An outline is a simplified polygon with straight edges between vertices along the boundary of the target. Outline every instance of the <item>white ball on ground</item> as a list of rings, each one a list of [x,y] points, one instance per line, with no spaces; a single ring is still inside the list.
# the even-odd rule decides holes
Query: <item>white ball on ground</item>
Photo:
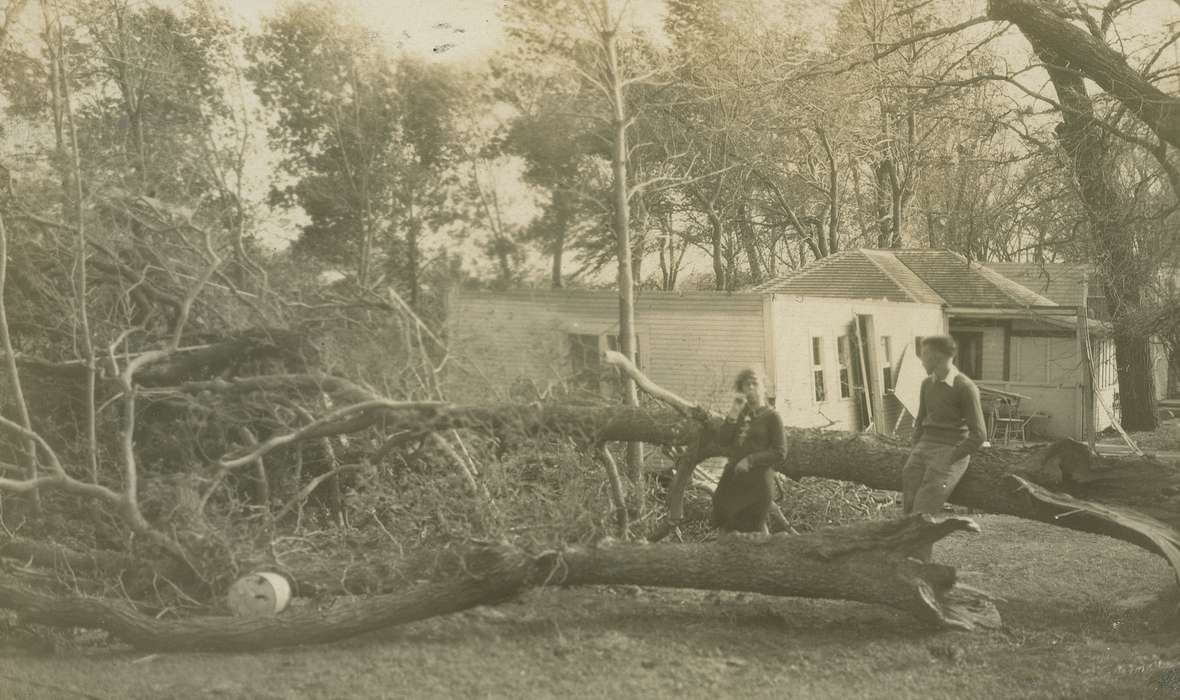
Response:
[[[277,615],[285,609],[290,601],[291,591],[290,584],[286,578],[279,574],[271,572],[259,572],[242,577],[231,586],[227,594],[227,604],[233,615],[240,617],[265,617]]]

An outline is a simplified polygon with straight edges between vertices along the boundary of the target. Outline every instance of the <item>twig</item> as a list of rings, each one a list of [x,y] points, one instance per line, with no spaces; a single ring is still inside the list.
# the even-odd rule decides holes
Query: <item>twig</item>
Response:
[[[290,513],[291,510],[303,503],[317,487],[325,481],[336,476],[345,471],[356,471],[363,468],[358,465],[341,465],[315,477],[311,480],[286,504],[273,516],[276,521],[280,520]]]
[[[629,513],[627,509],[625,492],[616,461],[611,453],[607,444],[603,442],[598,449],[605,468],[610,486],[611,495],[616,514],[616,521],[620,538],[626,540],[629,536],[630,530]]]
[[[224,458],[218,463],[223,467],[233,469],[252,462],[279,447],[317,435],[312,435],[315,431],[354,415],[375,409],[393,409],[397,410],[434,408],[440,404],[433,402],[402,402],[385,399],[375,399],[344,407],[293,432],[272,437],[246,454],[235,458]]]
[[[633,364],[630,360],[620,353],[608,350],[604,354],[605,363],[616,367],[631,377],[638,387],[648,394],[684,414],[699,416],[707,413],[703,408],[654,383]]]
[[[13,399],[16,404],[20,423],[28,433],[32,433],[32,425],[30,415],[23,391],[15,355],[13,348],[7,316],[5,293],[7,273],[7,233],[2,213],[0,213],[0,345],[4,351]],[[25,448],[21,461],[26,478],[32,480],[37,478],[36,442],[32,437],[26,435],[24,442]]]
[[[78,243],[75,255],[77,308],[87,370],[87,453],[92,483],[98,483],[98,452],[96,398],[96,358],[89,321],[87,305],[87,283],[86,264],[87,242],[84,223],[84,202],[81,181],[82,174],[78,136],[73,111],[69,76],[70,68],[62,35],[60,12],[56,18],[56,30],[57,48],[53,54],[59,62],[60,70],[55,72],[61,84],[62,105],[70,139],[75,203],[75,211]]]

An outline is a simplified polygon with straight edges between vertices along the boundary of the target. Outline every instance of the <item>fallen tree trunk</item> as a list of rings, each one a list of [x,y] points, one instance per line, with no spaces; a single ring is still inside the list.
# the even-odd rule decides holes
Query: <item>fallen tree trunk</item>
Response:
[[[505,404],[469,405],[441,403],[380,407],[357,413],[335,424],[326,424],[304,437],[357,432],[375,427],[408,443],[430,433],[456,429],[475,431],[513,444],[524,438],[561,435],[590,444],[637,441],[681,449],[683,465],[726,454],[717,439],[721,419],[689,404],[673,409],[655,406],[636,407],[565,404]],[[986,511],[1022,515],[1026,508],[1009,497],[1016,484],[1000,488],[1010,475],[1018,475],[1044,487],[1111,506],[1132,508],[1180,528],[1180,469],[1150,457],[1099,457],[1075,441],[1064,441],[1051,446],[1016,450],[1000,448],[985,449],[972,458],[972,465],[952,498],[952,502]],[[900,473],[909,445],[872,435],[838,431],[788,428],[789,458],[777,471],[793,478],[811,476],[849,481],[885,490],[900,490]],[[340,378],[315,375],[275,375],[240,379],[193,382],[175,389],[182,392],[324,391],[341,403],[371,401],[379,397]]]
[[[1102,39],[1079,28],[1055,4],[1033,0],[989,0],[986,13],[990,19],[1014,23],[1035,48],[1047,49],[1061,59],[1057,65],[1065,66],[1072,73],[1093,81],[1112,95],[1154,131],[1161,140],[1180,149],[1180,98],[1165,92],[1149,78],[1129,64],[1126,56],[1116,51]],[[1109,8],[1115,8],[1117,3],[1110,3]]]
[[[1071,529],[1102,534],[1127,541],[1180,562],[1180,469],[1152,458],[1104,458],[1090,452],[1083,444],[1067,440],[1050,446],[1018,450],[986,448],[972,458],[971,466],[949,499],[951,503],[983,511],[1017,516]],[[460,429],[483,433],[510,444],[525,438],[561,435],[595,446],[603,442],[645,442],[677,449],[677,474],[668,492],[669,520],[673,526],[682,517],[684,492],[698,463],[727,453],[718,441],[721,418],[674,395],[608,353],[607,361],[636,376],[640,388],[672,408],[533,403],[521,404],[465,405],[445,403],[374,407],[336,423],[320,425],[315,435],[354,432],[375,427],[410,441],[433,432]],[[847,481],[878,489],[899,491],[908,445],[874,435],[814,429],[788,429],[789,459],[775,469],[791,478],[816,477]],[[324,391],[343,403],[376,399],[375,395],[342,379],[315,375],[279,375],[190,383],[175,389],[183,392]],[[1083,506],[1068,509],[1036,497],[1021,480],[1055,493],[1103,507],[1086,513]],[[1143,533],[1144,523],[1150,523],[1151,535]],[[656,539],[667,534],[669,527],[656,533]]]
[[[1174,488],[1180,469],[1149,459],[1104,459],[1092,454],[1084,444],[1064,440],[1048,447],[1023,450],[988,449],[972,457],[971,465],[951,495],[949,502],[987,512],[1011,515],[1071,529],[1105,535],[1129,542],[1165,557],[1180,576],[1180,514],[1176,509]],[[848,481],[879,489],[901,490],[901,472],[909,448],[870,436],[817,431],[792,431],[790,459],[781,471],[793,478],[812,476]]]
[[[169,621],[141,614],[120,602],[78,597],[59,597],[28,591],[0,578],[0,607],[17,610],[26,622],[56,626],[100,628],[144,651],[249,650],[330,642],[387,627],[504,601],[533,586],[623,584],[678,588],[743,591],[782,596],[849,600],[885,605],[910,614],[932,626],[966,630],[999,626],[999,616],[986,594],[956,585],[953,567],[908,558],[909,551],[958,531],[977,531],[970,519],[953,518],[937,521],[918,516],[895,521],[869,522],[802,535],[728,536],[709,543],[659,544],[607,543],[532,554],[508,545],[478,546],[443,558],[437,581],[416,585],[404,591],[366,598],[320,610],[309,607],[271,618],[211,617]]]

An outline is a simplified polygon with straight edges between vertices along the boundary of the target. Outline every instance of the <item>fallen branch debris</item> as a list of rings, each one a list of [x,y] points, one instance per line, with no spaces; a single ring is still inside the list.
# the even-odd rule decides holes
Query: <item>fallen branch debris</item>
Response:
[[[80,597],[58,597],[26,590],[0,578],[0,607],[18,610],[25,621],[53,626],[103,629],[136,648],[153,651],[249,650],[330,642],[384,628],[503,601],[533,587],[614,584],[752,592],[770,595],[858,601],[888,606],[912,615],[930,626],[964,630],[999,626],[999,616],[987,595],[969,588],[956,587],[953,567],[921,562],[907,555],[917,546],[941,539],[955,532],[974,532],[979,528],[969,519],[953,518],[937,521],[918,515],[904,520],[862,523],[801,535],[727,536],[712,542],[652,545],[610,542],[531,554],[511,545],[479,545],[441,558],[432,581],[397,592],[340,603],[323,610],[308,606],[273,618],[208,617],[179,620],[158,619],[134,611],[123,603]]]

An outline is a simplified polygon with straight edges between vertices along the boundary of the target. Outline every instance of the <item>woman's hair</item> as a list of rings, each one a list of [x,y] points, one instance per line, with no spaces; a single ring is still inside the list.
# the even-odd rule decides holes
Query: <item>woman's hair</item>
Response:
[[[922,347],[931,349],[948,355],[954,357],[957,352],[957,344],[953,337],[946,335],[937,335],[922,338]]]
[[[761,379],[761,374],[757,369],[751,368],[747,368],[740,371],[735,378],[733,386],[736,392],[742,392],[746,384],[750,381],[756,379]]]

